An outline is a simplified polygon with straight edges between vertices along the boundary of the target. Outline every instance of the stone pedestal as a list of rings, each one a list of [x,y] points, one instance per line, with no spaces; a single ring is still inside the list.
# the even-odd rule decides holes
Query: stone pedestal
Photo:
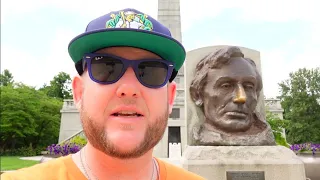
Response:
[[[209,180],[306,180],[304,165],[302,161],[288,148],[281,146],[188,146],[183,154],[182,161],[182,167],[187,170],[195,173]]]

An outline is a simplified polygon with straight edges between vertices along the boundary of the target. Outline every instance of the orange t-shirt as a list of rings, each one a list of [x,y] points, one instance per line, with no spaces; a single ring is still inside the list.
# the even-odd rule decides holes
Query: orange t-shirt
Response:
[[[7,172],[1,175],[1,180],[86,180],[86,178],[80,170],[76,165],[72,159],[71,155],[67,155],[69,156],[62,157],[43,163],[38,164],[33,166],[10,172]],[[160,180],[203,180],[205,179],[182,168],[178,167],[156,158],[159,165]]]

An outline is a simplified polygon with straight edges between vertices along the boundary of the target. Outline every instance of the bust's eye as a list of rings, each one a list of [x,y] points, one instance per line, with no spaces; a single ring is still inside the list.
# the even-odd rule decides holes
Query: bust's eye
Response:
[[[245,89],[250,89],[250,90],[254,89],[254,85],[250,83],[244,85]]]
[[[231,83],[224,83],[220,86],[224,89],[228,89],[232,87]]]

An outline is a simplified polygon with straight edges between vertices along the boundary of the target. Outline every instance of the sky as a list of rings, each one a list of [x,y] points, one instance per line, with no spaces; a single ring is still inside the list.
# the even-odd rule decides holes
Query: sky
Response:
[[[320,11],[316,8],[320,6],[320,1],[316,0],[223,0],[218,1],[214,0],[180,0],[182,42],[187,51],[207,46],[222,45],[231,45],[240,46],[260,51],[262,73],[264,89],[264,93],[267,98],[275,98],[279,93],[278,83],[289,78],[289,73],[302,68],[311,68],[320,67],[319,53],[320,49]],[[158,0],[120,0],[116,1],[98,0],[44,0],[1,0],[1,71],[8,68],[13,75],[15,81],[22,82],[28,85],[39,87],[48,82],[61,71],[68,73],[73,77],[76,73],[73,63],[67,51],[68,44],[76,36],[84,32],[87,25],[90,21],[111,11],[130,7],[143,12],[157,19]]]

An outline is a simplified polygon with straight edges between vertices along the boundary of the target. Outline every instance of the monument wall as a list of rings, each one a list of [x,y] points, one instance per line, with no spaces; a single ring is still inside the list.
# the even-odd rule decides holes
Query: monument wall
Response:
[[[59,138],[58,143],[59,143],[69,138],[80,131],[83,130],[82,125],[80,120],[80,116],[79,112],[75,106],[74,103],[74,101],[70,99],[65,99],[64,102],[62,109],[60,110],[61,114],[61,121],[60,125]]]

